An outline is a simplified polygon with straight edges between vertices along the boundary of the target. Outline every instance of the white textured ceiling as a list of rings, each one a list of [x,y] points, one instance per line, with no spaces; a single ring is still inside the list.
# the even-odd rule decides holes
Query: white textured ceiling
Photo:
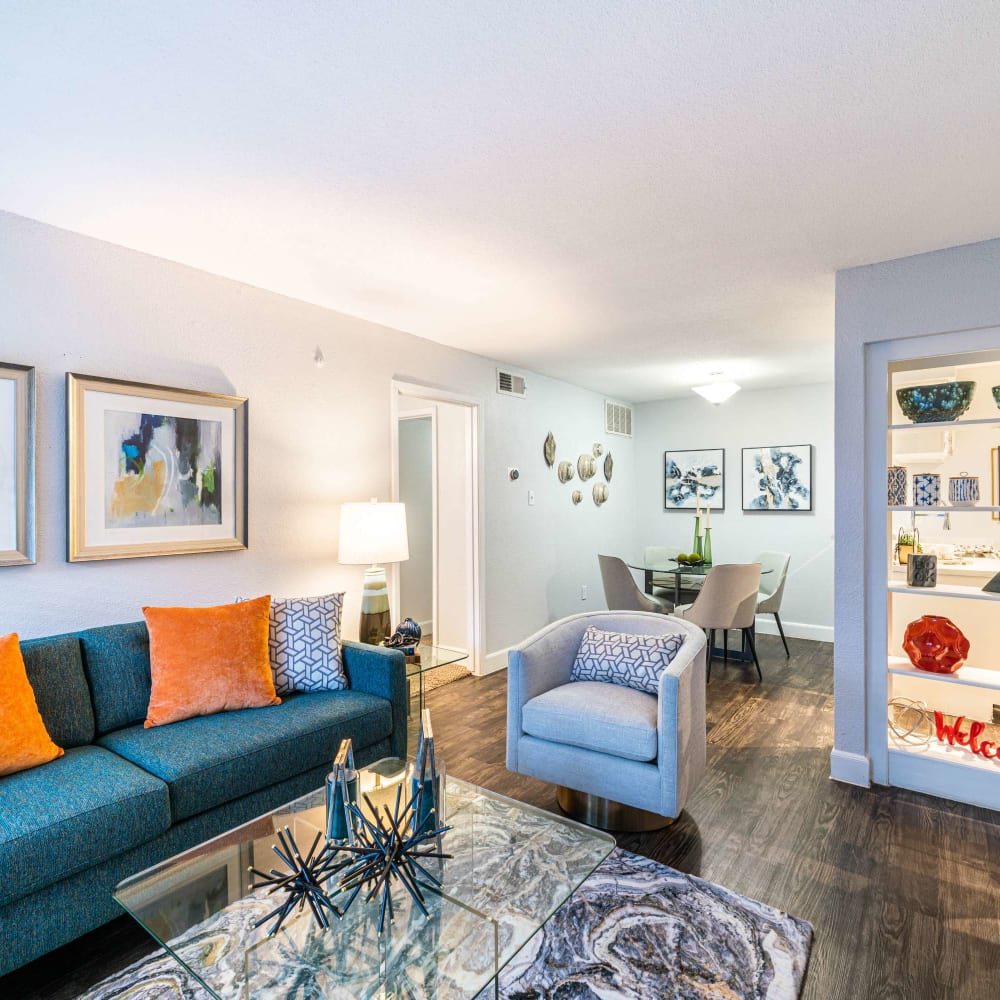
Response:
[[[635,401],[681,395],[716,371],[751,388],[831,379],[835,269],[997,236],[1000,229],[1000,4],[993,2],[746,0],[366,2],[155,0],[19,3],[0,1],[0,207],[504,360]]]

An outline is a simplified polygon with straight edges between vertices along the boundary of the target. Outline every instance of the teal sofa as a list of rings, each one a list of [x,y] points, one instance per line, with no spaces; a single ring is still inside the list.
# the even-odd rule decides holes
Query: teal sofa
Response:
[[[402,652],[349,642],[342,646],[350,690],[287,695],[279,706],[222,713],[144,730],[150,688],[149,640],[144,622],[96,628],[22,643],[22,651],[41,714],[54,741],[67,752],[53,762],[0,779],[0,977],[121,914],[111,894],[120,880],[322,785],[341,738],[352,737],[358,765],[388,756],[405,756],[407,740],[405,662]]]

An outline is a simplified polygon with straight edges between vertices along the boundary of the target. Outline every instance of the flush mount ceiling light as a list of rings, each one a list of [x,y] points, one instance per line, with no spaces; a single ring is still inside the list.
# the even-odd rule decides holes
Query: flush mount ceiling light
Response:
[[[740,390],[740,386],[733,382],[718,382],[705,385],[692,387],[692,391],[700,395],[713,404],[718,405],[725,401]]]

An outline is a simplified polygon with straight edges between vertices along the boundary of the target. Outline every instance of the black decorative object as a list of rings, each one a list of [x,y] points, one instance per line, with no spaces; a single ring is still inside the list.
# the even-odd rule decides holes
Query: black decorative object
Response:
[[[1000,594],[1000,573],[998,573],[990,579],[982,588],[982,592],[995,593]]]
[[[345,866],[338,854],[338,845],[324,840],[323,834],[318,832],[307,855],[303,858],[288,826],[276,832],[281,846],[272,845],[272,849],[288,870],[283,872],[273,868],[267,873],[251,866],[250,872],[262,880],[253,884],[253,889],[268,888],[268,895],[282,891],[287,895],[284,901],[254,924],[257,928],[273,918],[277,918],[268,932],[268,937],[274,937],[287,917],[296,909],[300,912],[308,905],[317,924],[326,930],[330,925],[330,916],[341,917],[342,913],[332,902],[323,888],[324,883]]]
[[[936,586],[937,580],[937,556],[933,554],[913,553],[908,556],[907,563],[907,586],[916,587],[931,588]]]
[[[415,648],[420,642],[422,635],[422,631],[418,623],[411,618],[407,617],[396,628],[392,635],[380,644],[386,647],[401,649],[406,655],[411,655],[415,652]]]
[[[408,831],[412,818],[423,813],[424,785],[422,781],[416,793],[402,809],[402,786],[398,786],[394,809],[384,806],[384,819],[367,794],[362,796],[375,821],[370,820],[357,805],[348,806],[354,821],[354,844],[329,844],[329,850],[350,855],[349,859],[341,864],[342,872],[337,887],[329,896],[334,897],[341,893],[351,893],[341,911],[330,905],[338,913],[346,913],[360,892],[367,891],[366,902],[381,896],[378,929],[380,935],[384,930],[386,915],[393,923],[394,915],[391,888],[393,879],[398,878],[424,916],[430,916],[422,889],[440,886],[441,880],[426,868],[422,862],[432,859],[447,859],[453,856],[431,849],[440,845],[439,839],[450,827],[427,828],[415,833]]]

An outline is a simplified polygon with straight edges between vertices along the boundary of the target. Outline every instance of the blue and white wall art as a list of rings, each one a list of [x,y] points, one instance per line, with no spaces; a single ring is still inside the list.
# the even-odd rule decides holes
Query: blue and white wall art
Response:
[[[724,509],[724,449],[666,451],[664,455],[664,510],[693,510],[698,506],[720,511]]]
[[[743,511],[812,511],[812,446],[807,444],[746,448],[742,449],[742,489]]]

